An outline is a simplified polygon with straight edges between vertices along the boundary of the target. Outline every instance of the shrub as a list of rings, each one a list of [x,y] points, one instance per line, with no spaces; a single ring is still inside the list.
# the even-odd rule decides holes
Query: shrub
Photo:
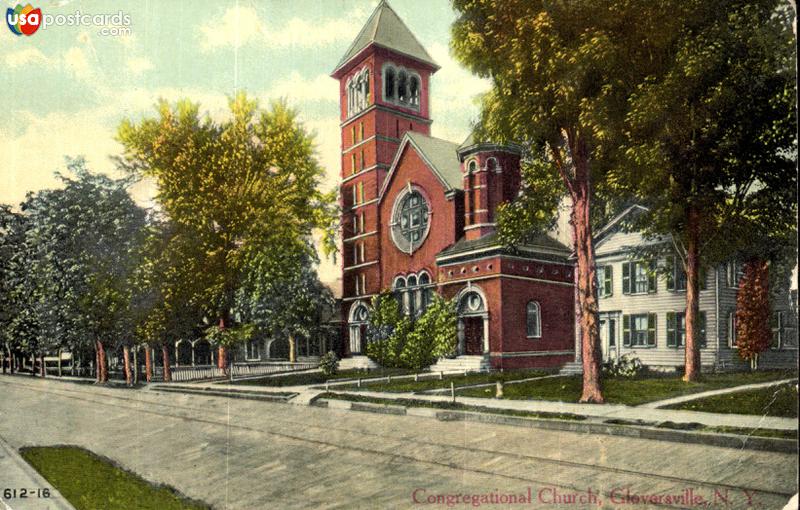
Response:
[[[430,366],[439,358],[455,352],[457,341],[456,313],[454,303],[434,294],[431,302],[421,317],[417,320],[401,354],[401,362],[403,367],[418,370]]]
[[[631,357],[627,354],[621,356],[618,360],[611,360],[603,363],[603,371],[605,375],[613,377],[620,377],[633,378],[639,375],[642,371],[644,367],[638,357]]]
[[[367,341],[365,353],[368,357],[383,367],[395,367],[400,366],[400,355],[413,325],[410,319],[403,314],[398,302],[390,292],[383,292],[372,299],[370,315],[366,333]]]
[[[329,351],[320,358],[319,367],[325,376],[330,377],[336,375],[338,371],[339,363],[339,358],[333,351]]]

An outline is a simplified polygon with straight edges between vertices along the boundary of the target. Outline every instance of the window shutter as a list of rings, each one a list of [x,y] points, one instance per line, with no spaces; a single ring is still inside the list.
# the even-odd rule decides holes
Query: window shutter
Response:
[[[676,272],[676,262],[674,256],[667,256],[667,271],[666,278],[667,290],[674,291],[676,278],[675,276]]]
[[[623,293],[628,295],[631,291],[631,267],[632,263],[628,262],[623,262],[623,274],[622,279],[623,277]]]
[[[648,293],[655,293],[657,290],[657,268],[655,260],[651,260],[648,265]]]
[[[648,337],[647,342],[648,346],[656,346],[656,313],[648,313]]]
[[[699,289],[702,290],[706,290],[707,288],[707,272],[705,267],[701,266],[699,269],[698,273],[699,283]]]
[[[700,310],[698,317],[698,331],[700,347],[702,348],[706,348],[706,312]]]
[[[623,345],[629,347],[631,344],[631,316],[626,314],[623,317]]]
[[[604,296],[611,296],[613,292],[613,266],[607,265],[604,269],[604,283],[603,281],[604,289]]]
[[[674,312],[667,312],[666,316],[667,336],[667,347],[677,347],[678,345],[677,339],[676,322],[676,316]]]

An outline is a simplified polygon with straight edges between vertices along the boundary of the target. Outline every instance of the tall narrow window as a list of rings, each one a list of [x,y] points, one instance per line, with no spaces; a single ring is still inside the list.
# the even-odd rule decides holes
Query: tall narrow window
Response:
[[[404,71],[400,71],[398,75],[397,84],[397,100],[404,103],[408,101],[408,79],[407,75]]]
[[[415,106],[419,105],[420,92],[419,79],[415,76],[411,76],[409,83],[410,103]]]
[[[770,346],[773,349],[779,349],[783,346],[784,324],[783,311],[777,311],[772,314],[771,322],[772,338]]]
[[[365,168],[365,155],[364,150],[361,150],[360,153],[360,165],[359,169],[362,170]]]
[[[364,107],[368,106],[370,102],[370,75],[369,70],[364,70]],[[363,138],[363,133],[362,136]]]
[[[735,313],[735,311],[729,311],[727,315],[727,332],[728,346],[731,348],[737,348],[737,330],[736,332],[737,323]]]
[[[393,68],[389,67],[385,69],[384,80],[384,99],[392,101],[395,99],[395,72]]]
[[[364,203],[365,201],[365,197],[364,184],[363,182],[359,182],[359,203]]]
[[[359,137],[360,141],[363,141],[365,137],[365,131],[364,124],[362,121],[359,125]]]
[[[356,161],[356,157],[355,153],[351,153],[351,173],[353,174],[357,173]]]
[[[538,303],[534,301],[530,301],[527,305],[526,314],[526,322],[527,338],[541,338],[541,316],[540,307]]]
[[[600,297],[607,297],[612,295],[613,289],[613,267],[609,265],[597,267],[598,293]]]

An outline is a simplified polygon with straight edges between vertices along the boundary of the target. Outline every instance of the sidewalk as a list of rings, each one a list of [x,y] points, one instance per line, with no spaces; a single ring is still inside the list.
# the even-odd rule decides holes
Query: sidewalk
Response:
[[[759,383],[749,384],[738,386],[685,395],[664,400],[651,402],[637,406],[640,408],[659,408],[713,396],[726,394],[781,385],[792,382],[797,380],[797,378],[791,378],[782,380]]]
[[[40,475],[0,436],[0,509],[5,510],[74,510],[74,507],[70,504]],[[45,489],[49,490],[49,497],[36,497]],[[27,492],[26,497],[19,497],[23,491]],[[16,498],[12,494],[16,490]],[[4,496],[12,496],[8,499]]]
[[[608,404],[582,404],[546,401],[503,400],[456,396],[456,403],[495,409],[552,413],[566,413],[607,420],[612,419],[633,421],[640,420],[649,422],[698,423],[706,426],[717,427],[721,426],[728,427],[757,428],[784,430],[798,430],[798,421],[793,418],[729,414],[706,413],[690,411],[655,409]],[[337,392],[344,394],[366,396],[376,398],[410,399],[437,402],[451,402],[450,396],[438,396],[407,393],[388,393],[360,391],[358,392]]]

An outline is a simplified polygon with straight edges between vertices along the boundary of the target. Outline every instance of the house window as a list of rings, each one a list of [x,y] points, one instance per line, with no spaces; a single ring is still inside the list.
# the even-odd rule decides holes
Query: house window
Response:
[[[656,313],[642,313],[644,314],[623,315],[623,345],[627,347],[656,347]]]
[[[667,289],[674,291],[685,291],[687,287],[687,278],[683,263],[674,256],[667,256]]]
[[[260,342],[257,340],[251,340],[246,343],[246,359],[260,359]]]
[[[771,322],[772,338],[770,348],[775,349],[779,349],[783,347],[784,327],[784,317],[782,311],[777,311],[772,314]]]
[[[727,334],[728,346],[731,348],[737,348],[737,330],[736,332],[737,324],[735,311],[729,311],[727,315]]]
[[[352,200],[353,206],[359,205],[358,204],[358,185],[356,184],[352,186],[353,195]]]
[[[627,262],[623,263],[623,294],[634,294],[655,293],[657,290],[656,270],[655,261],[637,261],[633,262]]]
[[[609,319],[608,332],[608,343],[609,347],[616,347],[616,319]]]
[[[356,161],[356,157],[355,153],[351,153],[351,173],[353,174],[357,173]]]
[[[613,295],[613,266],[609,265],[598,267],[597,271],[598,287],[598,293],[600,297],[607,297]]]
[[[739,268],[737,262],[729,262],[725,264],[726,285],[731,288],[735,288],[738,287],[739,280],[738,278]]]
[[[526,320],[527,338],[541,338],[541,316],[540,307],[538,303],[534,301],[530,301],[527,305],[526,312]]]
[[[362,170],[365,168],[365,155],[363,150],[361,150],[360,153],[360,165],[359,169]]]
[[[667,347],[678,348],[685,346],[686,336],[686,325],[685,312],[667,312]],[[698,317],[698,328],[700,347],[706,348],[706,312],[700,311]]]
[[[364,140],[365,136],[365,131],[364,124],[362,121],[359,125],[359,140],[362,141]]]
[[[351,145],[354,145],[356,142],[356,129],[354,125],[352,126],[351,127]]]

